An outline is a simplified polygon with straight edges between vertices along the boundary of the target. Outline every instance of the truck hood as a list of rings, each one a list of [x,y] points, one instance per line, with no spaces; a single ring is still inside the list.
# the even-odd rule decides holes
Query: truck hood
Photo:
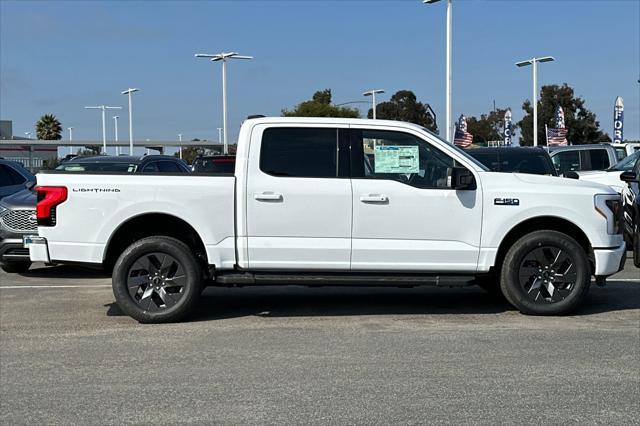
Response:
[[[8,209],[36,209],[37,197],[35,192],[28,189],[24,189],[14,194],[5,197],[0,201],[0,205]]]
[[[598,193],[609,194],[616,194],[617,192],[609,186],[595,182],[552,176],[516,173],[506,174],[508,173],[484,172],[483,177],[486,176],[491,181],[498,186],[522,186],[523,184],[536,187],[536,192],[543,193],[569,193],[582,192],[586,194],[594,194]]]

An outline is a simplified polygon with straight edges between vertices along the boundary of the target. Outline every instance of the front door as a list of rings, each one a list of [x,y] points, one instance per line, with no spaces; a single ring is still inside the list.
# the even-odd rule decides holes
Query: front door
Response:
[[[353,201],[352,270],[424,271],[437,272],[462,272],[475,271],[478,263],[482,215],[482,204],[481,189],[469,190],[458,190],[450,189],[448,174],[450,167],[461,166],[450,156],[416,134],[391,130],[362,129],[352,129],[352,177]]]
[[[246,195],[247,239],[248,264],[251,269],[265,269],[348,270],[350,266],[352,203],[351,183],[349,177],[349,143],[346,127],[313,125],[313,127],[271,127],[258,126],[252,131]]]

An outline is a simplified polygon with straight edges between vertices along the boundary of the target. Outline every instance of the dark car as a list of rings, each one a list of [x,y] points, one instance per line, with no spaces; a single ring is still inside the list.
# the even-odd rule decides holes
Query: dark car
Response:
[[[36,193],[27,187],[22,190],[12,195],[4,197],[0,202],[0,267],[7,272],[25,272],[31,265],[28,249],[23,247],[22,236],[29,234],[37,234],[37,224],[35,207],[36,203]]]
[[[109,156],[75,157],[59,165],[56,169],[68,172],[116,172],[139,173],[190,173],[191,171],[186,162],[176,157],[163,155],[146,155],[144,156]]]
[[[26,186],[33,185],[36,180],[34,175],[32,174],[18,162],[0,159],[0,200],[4,197],[25,189]]]
[[[235,172],[235,161],[236,157],[233,155],[219,155],[215,156],[202,156],[196,158],[193,164],[193,172],[215,173],[232,174]]]
[[[496,172],[515,173],[522,173],[557,176],[557,173],[547,152],[541,148],[517,147],[493,147],[489,148],[478,148],[465,150],[465,152],[475,158],[492,171]]]
[[[622,223],[624,236],[628,246],[632,248],[635,266],[640,268],[640,158],[637,158],[633,170],[624,172],[620,174],[620,179],[628,183],[622,190],[622,197],[623,219]]]

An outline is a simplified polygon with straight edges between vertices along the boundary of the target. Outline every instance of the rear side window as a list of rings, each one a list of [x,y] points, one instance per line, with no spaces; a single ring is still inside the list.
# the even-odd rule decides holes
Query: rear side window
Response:
[[[606,150],[602,149],[592,149],[588,150],[590,162],[590,170],[603,170],[609,167],[610,165],[608,154]]]
[[[552,159],[554,165],[559,175],[569,171],[576,171],[581,170],[580,165],[580,156],[578,151],[567,151],[563,152],[560,152],[553,156]]]
[[[286,177],[329,178],[338,177],[338,129],[334,128],[269,128],[264,131],[262,139],[260,158],[260,170],[270,175]]]
[[[165,173],[182,173],[185,171],[179,167],[175,162],[165,161],[161,161],[157,163],[159,171]]]
[[[22,184],[27,181],[24,177],[10,167],[4,165],[0,165],[0,186],[9,186]]]

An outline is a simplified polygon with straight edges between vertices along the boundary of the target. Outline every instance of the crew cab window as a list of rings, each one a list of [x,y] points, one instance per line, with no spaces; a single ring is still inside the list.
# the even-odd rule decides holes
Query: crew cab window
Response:
[[[7,186],[18,185],[26,182],[26,179],[10,167],[4,165],[0,165],[0,186]]]
[[[338,177],[338,129],[334,128],[269,128],[264,131],[262,138],[260,157],[260,168],[263,172],[274,176],[289,177],[324,178]]]
[[[571,171],[576,171],[581,170],[580,163],[580,156],[578,151],[568,151],[564,152],[559,152],[551,158],[557,171],[561,175],[566,172]]]
[[[449,189],[447,182],[449,169],[457,165],[455,160],[416,136],[406,133],[390,131],[368,130],[354,130],[357,147],[356,152],[360,151],[359,158],[352,162],[353,176],[374,179],[395,180],[418,188]]]
[[[590,165],[590,170],[603,170],[609,167],[610,165],[608,154],[606,150],[602,149],[592,149],[588,150],[591,167]]]

